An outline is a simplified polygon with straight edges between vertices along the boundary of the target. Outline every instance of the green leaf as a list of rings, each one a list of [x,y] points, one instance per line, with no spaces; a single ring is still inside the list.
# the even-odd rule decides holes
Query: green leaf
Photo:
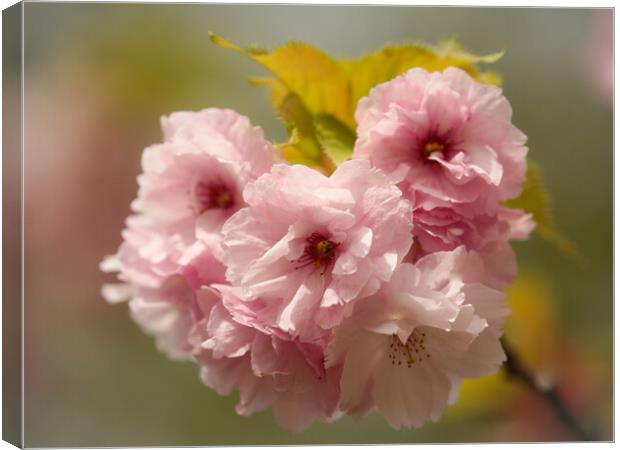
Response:
[[[278,112],[290,135],[293,138],[295,151],[288,154],[292,156],[295,155],[292,159],[286,158],[291,162],[296,163],[302,163],[297,156],[301,156],[305,161],[310,161],[314,164],[320,163],[322,152],[320,144],[316,137],[316,133],[312,116],[296,94],[290,93],[284,97],[278,108]],[[283,155],[287,157],[287,154]]]
[[[336,166],[350,158],[353,152],[353,147],[355,142],[356,136],[352,130],[332,116],[326,115],[321,115],[315,118],[315,126],[317,133],[317,137],[324,151]]]
[[[543,238],[557,246],[560,250],[569,255],[574,256],[578,253],[575,247],[556,227],[553,220],[551,209],[551,203],[547,192],[542,182],[538,169],[534,164],[530,162],[527,169],[527,176],[522,193],[518,198],[505,202],[505,206],[524,210],[525,212],[532,213],[533,219],[536,223],[536,232]]]
[[[303,144],[299,136],[297,129],[293,128],[290,132],[290,136],[289,141],[278,145],[284,159],[292,164],[303,164],[315,168],[319,168],[321,163],[320,158],[316,158],[312,156],[309,156],[310,151],[309,151],[305,142]]]
[[[301,164],[321,168],[323,156],[321,146],[316,136],[313,116],[307,109],[297,94],[290,92],[279,80],[266,78],[254,78],[250,81],[256,85],[266,86],[271,90],[272,101],[277,113],[287,130],[290,138],[289,142],[280,145],[280,150],[287,161],[294,164]]]

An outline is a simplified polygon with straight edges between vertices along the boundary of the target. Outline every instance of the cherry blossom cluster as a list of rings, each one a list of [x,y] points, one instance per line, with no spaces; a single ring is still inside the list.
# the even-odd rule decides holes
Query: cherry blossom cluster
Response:
[[[511,107],[499,88],[477,82],[460,69],[451,68],[439,73],[416,69],[374,88],[356,106],[357,136],[352,157],[327,175],[307,166],[286,164],[258,127],[234,111],[218,109],[175,113],[162,119],[164,142],[144,150],[138,192],[117,253],[101,262],[103,271],[116,272],[121,283],[104,285],[103,295],[109,302],[128,301],[131,315],[144,331],[155,337],[158,348],[172,358],[197,362],[203,382],[223,396],[239,391],[238,413],[244,416],[270,408],[276,421],[289,432],[300,432],[316,420],[333,421],[345,414],[360,418],[377,409],[393,427],[418,427],[430,420],[436,421],[457,395],[461,380],[495,373],[505,359],[500,340],[507,310],[503,288],[513,281],[518,267],[509,240],[527,238],[535,225],[529,214],[501,206],[521,193],[526,171],[526,137],[511,123]]]

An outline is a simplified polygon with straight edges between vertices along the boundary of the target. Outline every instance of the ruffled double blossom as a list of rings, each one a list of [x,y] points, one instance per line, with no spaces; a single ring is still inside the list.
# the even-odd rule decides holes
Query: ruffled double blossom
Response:
[[[360,100],[356,113],[358,138],[355,146],[354,157],[367,159],[376,167],[381,168],[396,182],[413,206],[414,237],[424,253],[453,249],[461,245],[478,250],[490,243],[525,238],[534,227],[531,217],[519,210],[510,210],[501,206],[502,202],[516,197],[521,193],[526,171],[526,136],[511,123],[512,109],[498,87],[475,82],[466,72],[456,68],[449,68],[442,72],[429,73],[421,69],[413,69],[401,76],[373,88],[368,96]]]
[[[520,195],[525,176],[526,138],[511,122],[511,107],[498,88],[479,83],[458,68],[432,73],[415,69],[373,89],[357,107],[358,136],[353,157],[327,176],[305,166],[281,164],[275,148],[266,141],[261,130],[233,111],[210,109],[195,113],[181,112],[162,119],[165,141],[144,150],[138,193],[118,252],[102,262],[102,269],[118,273],[121,284],[104,286],[104,296],[110,301],[128,300],[133,317],[169,356],[194,360],[200,367],[203,382],[224,396],[239,391],[238,413],[245,416],[269,407],[281,427],[293,432],[304,430],[316,420],[331,421],[346,413],[360,418],[376,408],[393,427],[419,427],[429,420],[437,420],[456,395],[461,380],[494,373],[506,358],[499,342],[507,310],[501,289],[515,277],[516,261],[508,240],[527,238],[533,226],[530,215],[503,207],[502,202]]]

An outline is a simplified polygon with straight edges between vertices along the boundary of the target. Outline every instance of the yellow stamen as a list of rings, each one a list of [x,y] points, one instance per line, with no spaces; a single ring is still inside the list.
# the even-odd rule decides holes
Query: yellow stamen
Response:
[[[333,249],[334,247],[333,243],[328,240],[320,240],[316,245],[316,251],[317,255],[321,257],[326,255],[330,253]]]
[[[409,346],[405,346],[406,351],[407,355],[408,362],[409,364],[413,364],[415,361],[415,359],[413,357],[410,349]]]
[[[434,141],[430,141],[425,144],[424,150],[425,148],[426,153],[430,154],[436,152],[443,152],[445,148],[443,144],[439,142]]]
[[[330,261],[333,256],[332,252],[335,246],[331,241],[325,239],[316,243],[314,249],[316,259],[315,262],[315,266],[319,267]]]
[[[225,190],[222,191],[217,193],[214,200],[218,208],[222,208],[222,209],[227,207],[231,205],[232,199],[230,192],[229,192]]]

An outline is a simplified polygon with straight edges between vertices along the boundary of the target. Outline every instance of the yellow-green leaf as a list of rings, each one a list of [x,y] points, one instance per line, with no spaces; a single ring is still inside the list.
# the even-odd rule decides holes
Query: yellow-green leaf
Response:
[[[301,146],[299,141],[296,138],[296,130],[293,131],[290,142],[282,144],[278,146],[285,160],[286,160],[292,164],[302,164],[312,168],[326,175],[330,175],[336,168],[331,160],[323,153],[318,160],[308,158],[306,155],[306,150]]]
[[[277,110],[285,98],[290,92],[286,86],[278,80],[273,78],[261,77],[251,77],[249,80],[252,85],[257,86],[262,86],[268,88],[270,92],[271,97],[271,101],[275,108]]]
[[[315,120],[315,126],[318,140],[322,146],[323,150],[329,157],[336,166],[347,160],[351,157],[356,137],[352,130],[332,116],[328,115],[319,115]]]
[[[348,81],[340,66],[326,54],[306,44],[300,43],[288,43],[270,52],[253,49],[243,49],[211,33],[210,37],[213,42],[221,47],[231,49],[259,63],[268,70],[291,92],[297,94],[305,106],[313,115],[324,114],[332,115],[347,124],[353,126],[348,108],[350,103],[349,96]]]
[[[322,166],[323,157],[321,146],[317,139],[314,124],[314,119],[297,94],[288,91],[284,85],[276,79],[262,78],[254,78],[250,81],[256,85],[266,86],[271,90],[272,102],[290,137],[289,142],[279,145],[284,159],[293,164],[303,164],[314,167]]]
[[[288,93],[279,104],[277,108],[280,117],[287,128],[288,129],[296,128],[300,134],[300,138],[314,137],[315,133],[312,115],[310,113],[297,95],[293,93]]]
[[[502,86],[503,80],[500,74],[496,72],[492,71],[486,71],[478,74],[478,80],[483,83],[496,85],[497,86]]]
[[[322,153],[321,147],[317,139],[312,117],[296,94],[290,92],[282,101],[278,108],[279,115],[287,128],[290,136],[295,138],[295,143],[294,148],[289,147],[289,152],[284,154],[285,159],[292,163],[305,163],[310,162],[314,165],[320,164]]]
[[[521,209],[533,215],[533,218],[536,223],[536,231],[540,236],[556,245],[562,251],[573,256],[577,254],[577,250],[574,246],[556,227],[553,220],[551,209],[551,202],[542,182],[539,172],[536,166],[530,162],[528,165],[527,175],[522,194],[517,198],[504,203],[506,207]]]
[[[293,128],[290,132],[290,136],[289,141],[278,145],[284,159],[292,164],[301,164],[316,168],[320,167],[321,163],[320,155],[319,158],[308,155],[311,153],[307,147],[307,144],[302,142],[299,136],[297,129]]]
[[[351,109],[353,113],[359,99],[367,94],[372,87],[392,79],[413,67],[424,67],[429,65],[436,59],[436,55],[427,47],[420,45],[407,45],[409,46],[387,47],[377,52],[367,55],[356,61],[342,60],[343,67],[349,74],[351,85]]]
[[[502,51],[487,55],[476,55],[466,51],[457,41],[450,39],[452,40],[445,40],[439,43],[436,48],[439,57],[443,59],[454,60],[459,66],[479,64],[491,64],[496,62],[503,57],[505,51]]]

